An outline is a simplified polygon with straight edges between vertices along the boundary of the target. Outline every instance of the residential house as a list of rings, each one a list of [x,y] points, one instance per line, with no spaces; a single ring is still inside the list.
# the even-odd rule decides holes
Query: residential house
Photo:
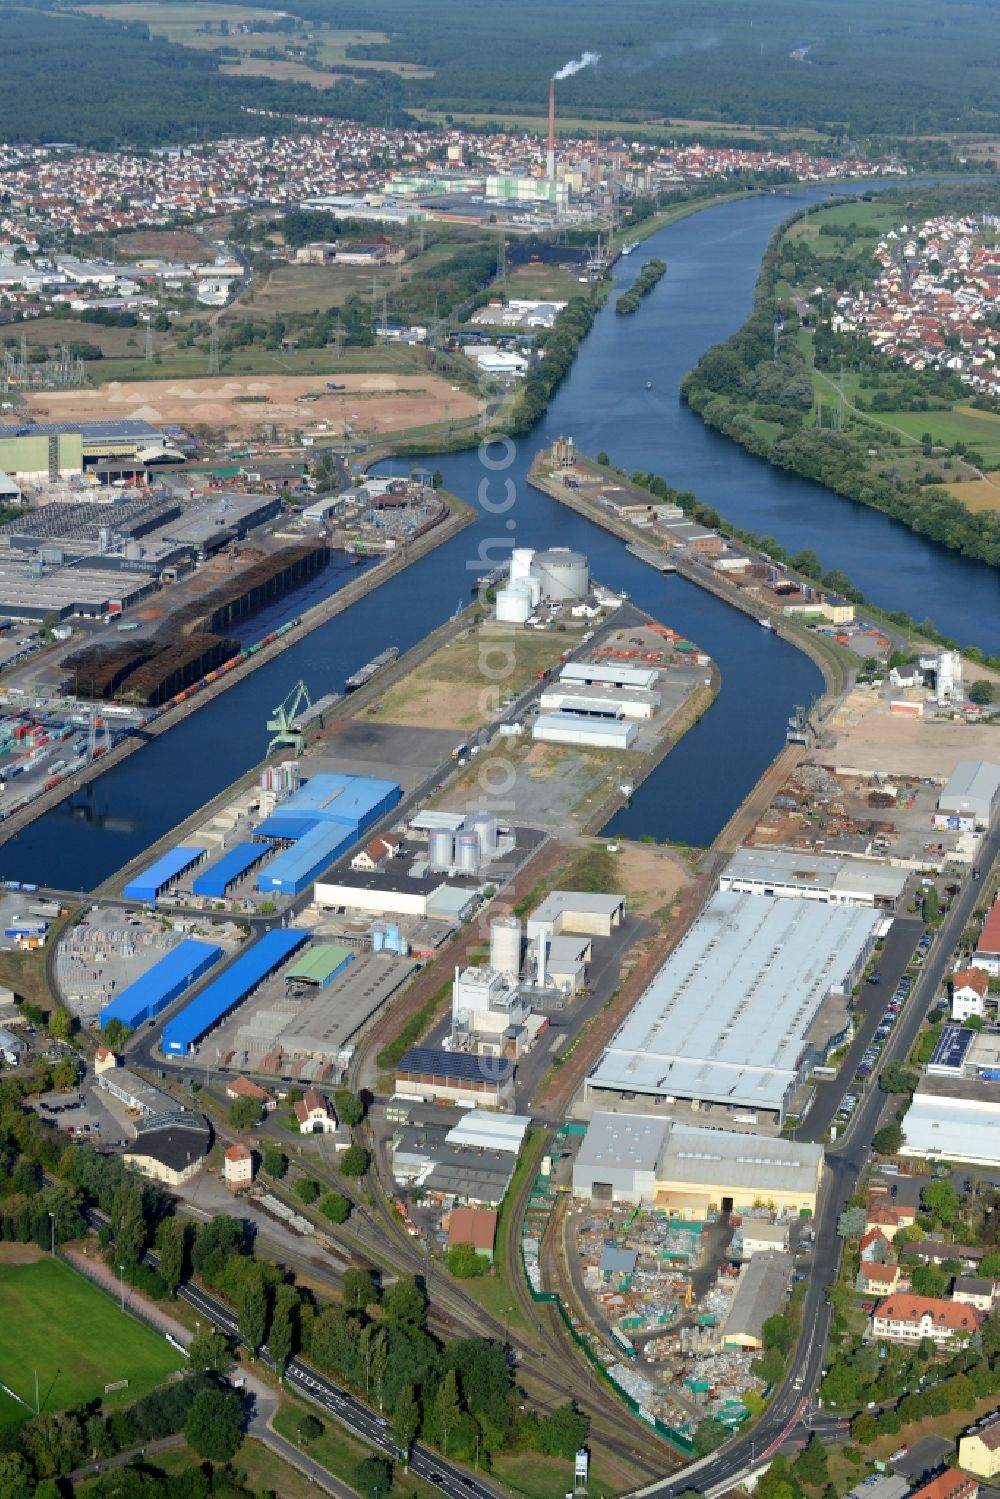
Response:
[[[927,1238],[907,1245],[903,1252],[903,1259],[940,1265],[950,1260],[958,1261],[962,1266],[971,1271],[977,1266],[984,1256],[985,1250],[975,1246],[956,1244],[943,1240]]]
[[[254,1177],[254,1153],[243,1143],[235,1143],[224,1151],[224,1181],[229,1190],[234,1193],[252,1184]]]
[[[956,1338],[967,1338],[979,1328],[983,1315],[973,1307],[941,1298],[920,1296],[912,1293],[895,1293],[877,1304],[871,1320],[871,1331],[873,1338],[902,1343],[918,1343],[927,1337],[938,1346],[948,1345]]]
[[[877,1227],[890,1243],[901,1228],[912,1226],[916,1218],[916,1207],[883,1201],[869,1202],[866,1221],[866,1232]]]
[[[856,1281],[856,1289],[863,1294],[874,1295],[882,1297],[890,1295],[898,1289],[900,1281],[900,1269],[897,1264],[890,1262],[862,1262]]]
[[[118,1064],[118,1057],[102,1043],[97,1049],[95,1056],[95,1073],[98,1077],[105,1072],[116,1068]]]
[[[326,1099],[316,1089],[310,1088],[305,1092],[303,1099],[295,1103],[294,1109],[299,1125],[300,1133],[304,1135],[317,1133],[330,1134],[335,1133],[337,1128],[336,1118]]]
[[[952,1300],[974,1307],[985,1315],[990,1313],[997,1299],[998,1287],[997,1283],[989,1279],[969,1276],[957,1276],[952,1291]]]
[[[984,1017],[989,983],[989,975],[984,969],[977,967],[956,971],[953,980],[952,1009],[952,1020],[962,1022],[973,1016]]]
[[[249,1078],[238,1076],[226,1084],[226,1097],[234,1101],[241,1098],[250,1098],[257,1102],[264,1112],[272,1112],[276,1107],[276,1099],[264,1088]]]
[[[910,1499],[975,1499],[979,1491],[979,1485],[975,1480],[952,1468],[947,1468],[928,1483],[911,1492]]]
[[[369,872],[378,870],[399,853],[402,843],[401,836],[388,833],[375,836],[351,860],[351,869]]]
[[[958,1456],[960,1468],[983,1479],[992,1479],[1000,1475],[1000,1415],[993,1414],[966,1433],[959,1439]]]
[[[979,938],[975,954],[975,965],[984,970],[992,977],[1000,977],[1000,898],[994,903],[986,919]]]
[[[880,1228],[874,1227],[866,1232],[861,1238],[859,1247],[862,1264],[880,1263],[885,1265],[891,1257],[891,1248],[888,1240]]]

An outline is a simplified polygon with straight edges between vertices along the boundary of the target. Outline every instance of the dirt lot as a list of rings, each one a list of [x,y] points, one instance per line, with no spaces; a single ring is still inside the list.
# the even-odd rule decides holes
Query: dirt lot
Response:
[[[950,483],[946,486],[949,493],[962,502],[966,507],[974,512],[989,510],[1000,510],[1000,485],[995,477],[986,476],[984,480]]]
[[[21,1264],[32,1263],[42,1257],[43,1252],[37,1245],[12,1242],[0,1242],[0,1264]]]
[[[347,420],[357,429],[380,434],[475,415],[477,397],[452,387],[448,381],[429,373],[415,376],[343,374],[338,382],[348,387],[345,392],[327,393],[323,376],[253,376],[241,378],[170,379],[135,382],[112,382],[98,390],[51,391],[28,402],[33,415],[53,420],[113,418],[139,418],[159,423],[204,424],[248,432],[262,423],[303,428],[324,422],[338,428]],[[298,399],[316,392],[317,399]]]
[[[509,626],[475,629],[444,646],[384,696],[378,720],[425,727],[473,731],[494,716],[501,697],[524,690],[542,669],[553,666],[562,652],[578,642],[583,625],[559,633],[512,632]]]
[[[1000,728],[957,721],[900,717],[889,712],[887,701],[878,701],[872,694],[861,690],[851,693],[836,715],[824,727],[824,734],[809,758],[820,765],[853,767],[866,772],[875,771],[946,779],[960,760],[1000,760]],[[996,678],[996,674],[979,667],[966,667],[976,677]]]
[[[639,843],[622,843],[616,858],[616,870],[632,911],[637,914],[648,915],[668,905],[694,879],[679,854],[673,851]]]
[[[184,230],[137,230],[117,238],[115,243],[119,253],[129,257],[146,257],[153,256],[204,263],[213,260],[215,250],[206,245],[194,232]]]

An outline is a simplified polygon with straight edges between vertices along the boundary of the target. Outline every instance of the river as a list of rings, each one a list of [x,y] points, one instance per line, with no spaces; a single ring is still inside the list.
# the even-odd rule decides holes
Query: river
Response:
[[[997,572],[936,547],[879,514],[834,496],[818,486],[771,469],[704,425],[679,400],[679,382],[705,349],[737,328],[749,312],[761,256],[772,229],[797,205],[823,196],[816,188],[781,197],[749,197],[702,211],[656,234],[616,268],[620,288],[629,285],[651,253],[667,259],[669,272],[630,319],[617,317],[609,300],[541,423],[517,444],[510,466],[492,473],[475,451],[420,460],[442,470],[446,487],[479,505],[481,482],[489,479],[485,500],[496,505],[512,480],[514,502],[500,514],[480,513],[478,521],[23,830],[0,852],[0,873],[69,890],[93,888],[257,762],[267,750],[266,716],[301,677],[315,696],[342,688],[344,676],[388,644],[407,650],[469,598],[470,582],[481,569],[480,547],[570,545],[588,553],[596,576],[692,639],[712,655],[722,671],[723,689],[710,711],[646,782],[609,830],[706,845],[724,824],[783,742],[786,717],[795,704],[808,704],[823,688],[818,669],[796,649],[677,576],[662,577],[627,554],[621,541],[527,486],[530,459],[558,433],[572,434],[583,451],[606,449],[619,466],[657,471],[678,488],[692,490],[735,523],[775,536],[792,549],[809,546],[883,606],[930,618],[961,641],[995,647],[999,596]]]

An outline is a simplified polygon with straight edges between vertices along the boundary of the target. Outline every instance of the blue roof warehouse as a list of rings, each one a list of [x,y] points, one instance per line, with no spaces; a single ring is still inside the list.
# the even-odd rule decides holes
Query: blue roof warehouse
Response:
[[[202,873],[196,876],[192,884],[192,891],[196,896],[223,898],[231,886],[270,855],[272,846],[267,842],[242,842],[237,844]]]
[[[201,846],[179,846],[171,849],[152,864],[138,874],[123,887],[124,898],[150,902],[155,901],[158,895],[169,886],[172,881],[201,861],[207,851]]]
[[[157,1015],[214,965],[223,950],[217,945],[186,938],[161,958],[145,973],[125,989],[103,1008],[100,1015],[100,1024],[103,1028],[113,1019],[132,1029]]]
[[[289,844],[258,876],[257,890],[295,896],[309,886],[349,845],[359,840],[370,826],[390,811],[401,800],[402,791],[398,783],[376,778],[330,773],[315,774],[275,810],[256,830],[254,835],[283,841]]]
[[[187,1055],[196,1044],[308,940],[308,932],[294,929],[275,929],[268,932],[236,960],[229,969],[210,984],[165,1025],[161,1042],[164,1053],[179,1056]]]

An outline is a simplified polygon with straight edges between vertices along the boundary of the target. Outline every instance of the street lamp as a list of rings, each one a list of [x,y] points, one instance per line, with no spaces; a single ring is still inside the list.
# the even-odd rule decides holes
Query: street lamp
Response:
[[[55,1229],[56,1221],[55,1214],[49,1211],[48,1216],[50,1220],[50,1234],[51,1242],[50,1247],[51,1253],[54,1257],[55,1251]]]
[[[124,1279],[123,1281],[125,1267],[123,1263],[119,1263],[118,1266],[120,1284],[121,1304],[121,1308],[123,1312],[125,1308]]]

